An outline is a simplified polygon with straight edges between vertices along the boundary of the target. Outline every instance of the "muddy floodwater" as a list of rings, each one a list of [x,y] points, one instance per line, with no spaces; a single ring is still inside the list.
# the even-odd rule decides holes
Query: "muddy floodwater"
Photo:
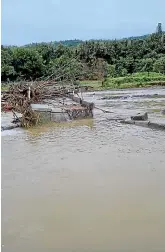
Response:
[[[126,118],[139,112],[148,112],[149,117],[156,121],[164,121],[165,117],[160,112],[165,106],[165,88],[148,89],[98,92],[85,94],[84,98],[95,103],[100,108],[113,111],[113,114],[103,112],[95,110],[93,119],[64,123],[60,125],[50,125],[31,130],[16,129],[2,132],[2,251],[7,252],[110,252],[165,252],[165,132],[132,125],[124,125],[110,119],[119,117]]]

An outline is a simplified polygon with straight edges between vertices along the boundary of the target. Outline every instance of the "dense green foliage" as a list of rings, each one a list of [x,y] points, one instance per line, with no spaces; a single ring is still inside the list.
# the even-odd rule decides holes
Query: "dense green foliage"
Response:
[[[32,80],[50,78],[74,80],[78,79],[83,80],[99,80],[118,77],[120,76],[121,80],[118,79],[118,85],[120,85],[123,81],[122,77],[126,78],[128,76],[138,72],[147,72],[146,81],[152,80],[156,81],[158,78],[154,80],[151,73],[153,72],[165,74],[165,33],[161,31],[160,26],[159,25],[158,32],[150,35],[139,38],[125,39],[122,40],[90,41],[83,42],[78,40],[72,41],[65,41],[62,43],[43,43],[27,45],[23,47],[9,46],[10,47],[1,46],[1,78],[3,82],[19,80]],[[135,76],[132,80],[129,76],[128,80],[129,82],[136,81]]]

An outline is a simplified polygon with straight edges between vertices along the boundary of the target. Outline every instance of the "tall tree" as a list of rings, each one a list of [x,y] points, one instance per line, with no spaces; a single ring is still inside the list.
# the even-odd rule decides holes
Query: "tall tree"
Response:
[[[165,57],[163,57],[159,58],[159,59],[155,61],[153,68],[155,72],[157,72],[165,74]]]

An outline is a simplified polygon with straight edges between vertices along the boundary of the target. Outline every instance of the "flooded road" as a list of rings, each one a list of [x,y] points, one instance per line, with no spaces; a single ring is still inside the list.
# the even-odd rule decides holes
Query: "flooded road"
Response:
[[[26,131],[18,129],[1,133],[2,139],[2,252],[27,252],[31,251],[50,252],[129,252],[150,252],[165,251],[165,181],[165,132],[129,125],[123,125],[109,119],[116,117],[127,117],[135,113],[144,111],[149,113],[149,117],[161,121],[165,119],[160,112],[165,103],[165,89],[152,89],[148,90],[105,92],[91,93],[84,95],[85,99],[92,101],[99,107],[113,111],[115,114],[105,114],[95,109],[94,119],[85,120],[57,125],[44,126],[36,129]],[[146,97],[136,97],[140,94],[151,94],[150,98]],[[122,96],[115,99],[108,99],[110,95]],[[161,97],[152,97],[155,93],[160,93]],[[127,93],[130,97],[124,98]]]

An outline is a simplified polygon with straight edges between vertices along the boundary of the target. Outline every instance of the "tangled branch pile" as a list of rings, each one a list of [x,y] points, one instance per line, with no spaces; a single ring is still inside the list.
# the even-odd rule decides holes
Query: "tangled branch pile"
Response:
[[[2,111],[5,111],[6,107],[9,108],[14,111],[22,114],[21,123],[22,127],[30,127],[30,126],[38,124],[39,120],[39,117],[37,113],[32,110],[31,105],[31,104],[38,103],[42,103],[46,99],[55,99],[58,97],[63,97],[67,95],[67,94],[77,90],[73,85],[66,83],[56,82],[53,80],[49,81],[44,81],[28,83],[27,82],[15,84],[10,86],[9,90],[5,92],[3,92],[1,103],[1,107]]]

